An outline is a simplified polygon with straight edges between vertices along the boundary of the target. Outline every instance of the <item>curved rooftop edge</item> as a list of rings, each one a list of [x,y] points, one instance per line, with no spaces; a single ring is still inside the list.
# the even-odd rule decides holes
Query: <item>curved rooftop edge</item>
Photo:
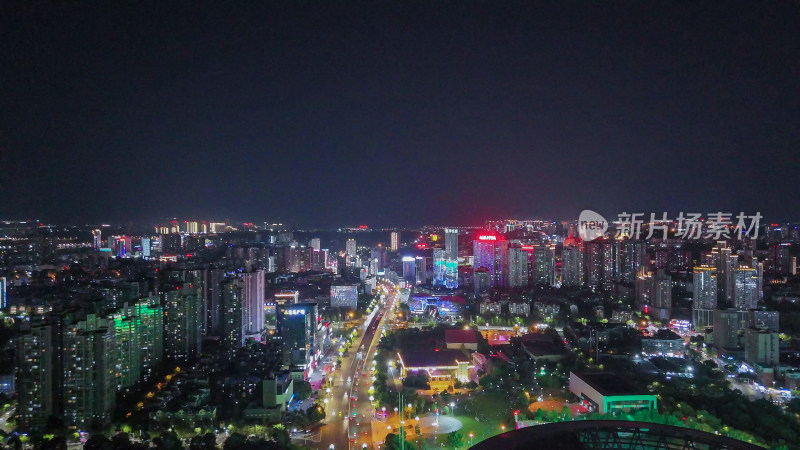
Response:
[[[619,420],[575,420],[577,421],[559,422],[533,426],[503,433],[483,441],[470,448],[478,450],[492,450],[496,449],[511,450],[536,448],[559,449],[597,449],[601,448],[672,449],[764,449],[762,447],[728,437],[689,428],[647,422]]]

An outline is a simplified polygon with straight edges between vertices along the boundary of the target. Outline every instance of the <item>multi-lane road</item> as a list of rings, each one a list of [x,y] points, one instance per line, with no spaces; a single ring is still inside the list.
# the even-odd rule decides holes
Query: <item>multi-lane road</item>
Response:
[[[379,340],[382,320],[390,313],[399,294],[396,290],[390,290],[384,304],[377,309],[372,317],[367,319],[359,328],[359,337],[350,349],[348,356],[343,359],[342,366],[332,375],[333,385],[327,397],[328,401],[326,407],[327,416],[321,430],[320,441],[313,446],[322,449],[350,449],[363,448],[364,444],[371,448],[372,430],[372,409],[368,390],[372,383],[371,372],[372,362],[377,344]]]

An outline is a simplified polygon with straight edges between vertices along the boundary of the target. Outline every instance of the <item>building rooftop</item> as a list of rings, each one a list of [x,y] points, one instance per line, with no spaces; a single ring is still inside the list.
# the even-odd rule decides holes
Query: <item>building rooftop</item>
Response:
[[[651,338],[646,336],[641,339],[672,340],[682,340],[682,337],[676,333],[670,330],[662,329],[657,330]]]
[[[445,331],[445,341],[448,343],[469,343],[467,344],[477,343],[477,333],[473,330],[450,329]]]
[[[632,380],[623,374],[610,372],[578,372],[580,373],[572,373],[604,396],[631,395],[646,395],[650,393],[640,387]]]
[[[456,350],[443,350],[433,351],[420,349],[420,350],[403,351],[399,353],[400,358],[406,368],[438,367],[447,366],[455,366],[457,361],[467,362],[471,360],[462,351]]]

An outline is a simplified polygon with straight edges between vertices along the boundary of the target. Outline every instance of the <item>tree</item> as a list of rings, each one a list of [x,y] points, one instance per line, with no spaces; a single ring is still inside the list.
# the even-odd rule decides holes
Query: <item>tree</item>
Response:
[[[448,435],[448,442],[450,446],[457,449],[461,448],[464,444],[463,435],[456,430]]]
[[[245,436],[239,433],[232,433],[225,441],[223,445],[223,450],[236,450],[241,449],[245,446],[246,440]]]
[[[300,400],[304,400],[308,398],[312,391],[310,383],[307,381],[295,381],[293,392],[296,398]]]
[[[153,440],[156,442],[156,448],[159,450],[179,450],[184,448],[181,441],[177,434],[173,431],[169,431],[164,433],[158,438]]]
[[[112,450],[112,443],[107,437],[102,434],[97,433],[91,435],[84,445],[84,450]]]
[[[216,439],[214,433],[207,433],[203,435],[197,435],[192,438],[190,443],[189,450],[216,450]]]

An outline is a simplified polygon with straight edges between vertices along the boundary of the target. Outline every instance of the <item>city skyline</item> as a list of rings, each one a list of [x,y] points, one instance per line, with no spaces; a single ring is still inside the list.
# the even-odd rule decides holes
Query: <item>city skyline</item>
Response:
[[[265,3],[233,7],[198,5],[183,10],[164,5],[107,5],[103,7],[8,2],[0,6],[6,46],[0,54],[5,92],[0,101],[1,216],[68,223],[146,221],[165,216],[268,218],[302,227],[337,227],[356,221],[377,227],[418,225],[423,223],[476,225],[490,219],[537,216],[565,220],[588,208],[608,216],[625,211],[759,211],[772,222],[797,220],[792,183],[797,163],[796,138],[799,110],[800,36],[790,27],[800,16],[797,8],[787,4],[740,5],[622,2],[602,4],[491,3],[313,4]]]

